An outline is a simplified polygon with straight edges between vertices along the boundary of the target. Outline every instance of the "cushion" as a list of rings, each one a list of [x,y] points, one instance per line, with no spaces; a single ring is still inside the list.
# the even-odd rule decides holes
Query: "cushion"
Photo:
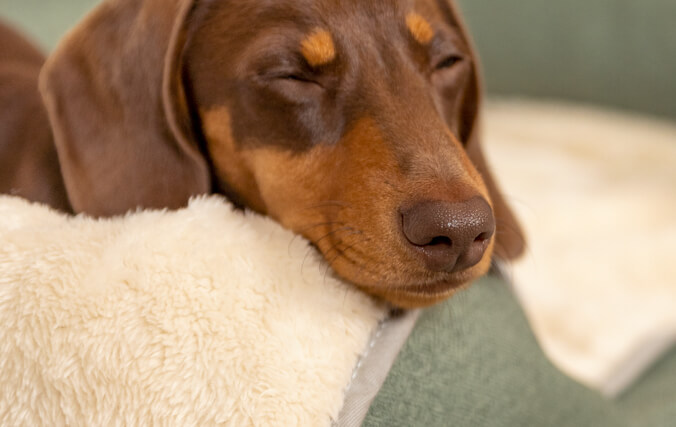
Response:
[[[328,425],[338,414],[355,364],[388,308],[333,277],[318,255],[305,242],[266,217],[235,211],[228,202],[217,196],[193,200],[187,208],[177,211],[145,211],[117,218],[97,220],[83,216],[69,217],[17,198],[1,196],[0,205],[0,425],[212,425],[226,422],[232,425]]]
[[[556,369],[543,354],[513,293],[503,280],[495,278],[486,278],[442,304],[422,313],[412,333],[391,370],[389,375],[364,420],[363,426],[482,426],[486,427],[537,426],[621,426],[627,425],[612,403],[599,394],[575,382]]]

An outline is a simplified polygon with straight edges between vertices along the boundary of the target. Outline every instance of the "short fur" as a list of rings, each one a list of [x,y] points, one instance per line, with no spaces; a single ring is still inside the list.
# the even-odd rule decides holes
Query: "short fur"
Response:
[[[9,191],[62,208],[102,216],[120,214],[137,207],[182,207],[191,195],[215,192],[226,194],[234,203],[264,213],[312,241],[340,275],[374,294],[405,307],[427,305],[443,299],[488,270],[493,252],[505,259],[517,256],[523,247],[520,231],[490,174],[480,148],[478,131],[480,94],[476,57],[454,5],[446,0],[386,1],[378,0],[256,2],[252,0],[209,1],[181,0],[106,0],[65,38],[48,60],[40,76],[40,88],[51,123],[51,132],[39,115],[25,114],[18,120],[3,113],[0,124],[3,133],[28,126],[41,132],[37,137],[6,137],[0,142],[4,160],[16,165],[16,147],[43,147],[51,162],[46,168],[37,168],[38,156],[23,157],[17,171],[0,180],[0,191]],[[491,204],[498,228],[479,264],[457,273],[428,271],[412,254],[399,225],[402,207],[430,200],[460,202],[482,196]],[[302,55],[303,40],[319,29],[332,37],[332,61],[310,61]],[[427,44],[420,43],[421,34],[411,32],[410,14],[418,15],[417,28],[425,21],[435,33]],[[24,77],[29,83],[25,94],[42,114],[35,87],[36,64]],[[2,105],[12,105],[16,95],[0,99]]]

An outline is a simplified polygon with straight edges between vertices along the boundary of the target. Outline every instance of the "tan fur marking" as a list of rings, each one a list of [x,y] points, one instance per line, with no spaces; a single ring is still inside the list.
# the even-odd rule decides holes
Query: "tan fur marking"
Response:
[[[312,67],[315,67],[328,64],[334,60],[336,56],[336,51],[332,36],[327,30],[323,29],[317,28],[301,42],[301,52],[305,58]]]
[[[231,117],[227,108],[222,107],[206,111],[201,113],[208,148],[218,182],[222,185],[226,184],[244,198],[251,208],[265,214],[266,208],[258,192],[258,187],[247,163],[246,156],[236,147],[231,128]]]
[[[249,207],[266,214],[315,243],[327,261],[339,275],[370,293],[405,308],[425,306],[445,299],[489,268],[494,240],[479,264],[451,278],[430,273],[412,259],[410,251],[401,239],[397,211],[403,203],[420,199],[465,199],[477,193],[487,198],[485,185],[458,141],[449,133],[450,143],[442,153],[434,152],[446,165],[427,166],[438,162],[426,156],[426,150],[410,159],[419,166],[413,175],[406,175],[400,170],[394,149],[387,141],[380,127],[371,117],[362,118],[336,145],[318,145],[304,153],[296,153],[274,147],[240,149],[232,137],[230,112],[224,107],[201,112],[207,144],[217,179],[243,199]],[[408,285],[430,283],[436,279],[448,284],[449,288],[438,293],[428,293]],[[460,172],[449,175],[442,173],[442,168],[453,164]]]
[[[409,250],[400,238],[397,212],[402,203],[421,198],[458,197],[462,200],[468,196],[456,193],[456,187],[465,188],[473,193],[487,194],[482,182],[473,183],[474,169],[462,151],[463,159],[448,162],[470,171],[442,180],[435,169],[423,172],[419,177],[406,176],[401,172],[393,149],[374,120],[368,117],[359,121],[349,133],[336,145],[319,145],[304,153],[293,153],[273,147],[257,148],[240,152],[245,164],[250,166],[257,187],[268,214],[286,227],[299,233],[315,243],[328,262],[339,275],[370,293],[406,308],[425,306],[447,298],[458,289],[454,287],[438,294],[428,294],[403,286],[413,283],[428,282],[436,277],[418,265],[412,258]],[[445,282],[460,286],[473,280],[489,268],[493,241],[479,264]],[[440,194],[435,193],[441,188],[447,188]],[[459,142],[455,141],[455,145],[462,150]]]
[[[409,30],[413,37],[421,44],[425,45],[429,44],[434,36],[434,32],[429,22],[424,18],[420,15],[414,12],[410,12],[406,17],[406,23]]]

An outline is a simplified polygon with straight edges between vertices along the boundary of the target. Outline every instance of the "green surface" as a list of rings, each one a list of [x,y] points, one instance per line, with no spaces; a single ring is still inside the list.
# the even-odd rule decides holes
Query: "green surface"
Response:
[[[384,385],[368,413],[364,426],[456,426],[506,427],[525,426],[592,426],[597,427],[629,425],[613,403],[566,377],[550,364],[540,349],[517,302],[505,283],[492,277],[482,280],[444,304],[428,310],[423,314],[399,356]]]
[[[676,0],[579,0],[557,1],[525,0],[459,0],[481,54],[488,88],[492,94],[519,94],[539,97],[562,98],[599,103],[676,118]]]
[[[618,399],[620,407],[627,417],[633,421],[635,426],[666,427],[676,426],[676,347],[659,362],[652,367],[634,386]]]
[[[97,0],[0,0],[0,17],[23,29],[39,44],[46,49],[52,49],[64,33],[76,23],[95,5],[100,1]]]
[[[598,103],[676,118],[676,0],[580,0],[558,1],[524,0],[459,0],[481,55],[488,89],[492,95],[521,95],[550,98],[560,98]],[[62,33],[76,22],[98,0],[0,0],[0,15],[17,23],[28,31],[46,48],[53,47]]]

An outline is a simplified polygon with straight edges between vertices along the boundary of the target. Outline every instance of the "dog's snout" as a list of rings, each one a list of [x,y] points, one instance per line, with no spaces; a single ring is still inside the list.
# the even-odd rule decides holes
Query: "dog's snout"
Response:
[[[476,197],[462,202],[434,201],[422,202],[402,211],[402,231],[408,242],[416,252],[420,254],[427,268],[434,271],[456,272],[464,270],[477,264],[482,258],[494,233],[495,227],[495,219],[491,208],[484,198]]]

